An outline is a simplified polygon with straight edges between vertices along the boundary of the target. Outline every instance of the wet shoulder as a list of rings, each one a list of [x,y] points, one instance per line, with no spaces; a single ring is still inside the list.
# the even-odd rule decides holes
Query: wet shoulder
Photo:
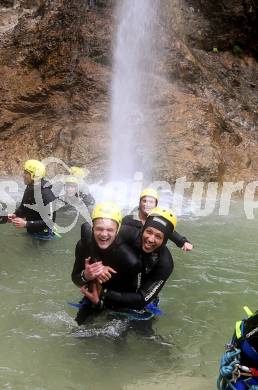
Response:
[[[75,251],[75,255],[77,259],[83,259],[83,261],[88,254],[87,251],[87,247],[83,244],[82,240],[79,240],[76,245]]]
[[[49,182],[43,179],[41,181],[41,187],[42,197],[45,204],[51,202],[53,202],[56,198],[52,190],[52,184]],[[34,185],[34,192],[36,187]]]
[[[119,231],[118,238],[119,242],[124,243],[130,246],[138,248],[140,246],[141,236],[141,229],[138,228],[138,227],[131,225],[122,225]]]
[[[134,219],[133,215],[126,215],[122,220],[122,226],[130,226],[140,229],[142,228],[142,222],[138,220]]]
[[[165,266],[169,268],[173,267],[173,260],[172,255],[168,248],[165,246],[164,246],[160,249],[159,254],[159,259],[160,263],[161,263]]]

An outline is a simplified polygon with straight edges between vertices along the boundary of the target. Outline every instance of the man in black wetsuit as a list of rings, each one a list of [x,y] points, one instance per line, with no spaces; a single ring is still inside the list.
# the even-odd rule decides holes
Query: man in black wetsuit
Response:
[[[84,295],[96,305],[113,309],[143,309],[146,305],[155,300],[172,272],[174,267],[172,257],[166,246],[168,238],[176,225],[176,218],[170,210],[158,208],[153,209],[147,218],[142,231],[132,226],[125,226],[125,229],[121,229],[121,233],[122,239],[133,247],[136,252],[141,263],[141,269],[137,276],[137,286],[134,292],[128,291],[124,287],[122,291],[116,291],[104,285],[99,289],[98,283],[94,284],[92,290],[84,289]]]
[[[26,188],[20,205],[16,210],[14,214],[8,214],[8,220],[17,228],[26,228],[28,233],[36,237],[44,239],[51,239],[54,235],[52,229],[55,218],[55,213],[53,210],[53,202],[55,198],[54,194],[52,193],[51,186],[44,178],[45,174],[45,167],[39,160],[27,160],[24,165],[24,172],[23,177]]]
[[[59,196],[58,199],[61,203],[60,208],[64,211],[76,211],[80,213],[80,214],[84,216],[85,212],[91,212],[94,205],[95,201],[92,195],[88,191],[87,194],[80,191],[80,179],[75,176],[68,176],[66,180],[65,179],[64,191],[63,195]],[[85,211],[85,205],[87,208]]]
[[[159,199],[158,193],[155,189],[151,188],[146,188],[141,192],[140,197],[139,205],[138,209],[133,211],[131,215],[126,215],[122,220],[122,225],[127,225],[136,227],[142,229],[145,222],[149,213],[150,213],[153,208],[157,207]],[[168,238],[175,243],[178,247],[183,249],[185,251],[191,251],[193,247],[186,237],[180,235],[177,231],[173,230]]]
[[[96,205],[92,213],[93,227],[86,223],[82,225],[81,236],[81,240],[77,242],[75,253],[75,261],[71,277],[74,283],[80,288],[82,293],[86,291],[90,291],[96,287],[100,288],[101,284],[107,288],[117,291],[125,291],[132,292],[136,290],[137,286],[137,275],[140,271],[141,264],[138,258],[134,252],[129,246],[122,242],[118,234],[121,223],[122,216],[119,208],[110,202]],[[78,325],[84,323],[88,316],[93,311],[98,311],[100,307],[89,307],[86,300],[84,300],[76,318]]]

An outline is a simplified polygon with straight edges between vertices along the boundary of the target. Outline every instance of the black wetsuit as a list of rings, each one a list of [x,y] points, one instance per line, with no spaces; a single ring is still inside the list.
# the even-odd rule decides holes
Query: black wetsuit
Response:
[[[4,224],[8,222],[8,214],[6,210],[7,209],[7,205],[4,203],[0,202],[0,224]]]
[[[8,216],[6,213],[5,216],[3,212],[1,212],[0,219],[0,224],[4,224],[8,222]]]
[[[81,192],[80,191],[79,196],[87,207],[92,206],[94,206],[95,202],[95,200],[93,196],[89,193],[86,194]]]
[[[91,261],[101,261],[104,265],[112,267],[117,273],[112,275],[111,279],[102,285],[105,288],[120,292],[124,291],[131,292],[136,291],[137,287],[137,276],[141,268],[141,264],[138,258],[134,252],[129,246],[122,242],[119,235],[107,250],[101,250],[97,245],[92,234],[92,227],[86,222],[81,229],[81,240],[78,241],[75,252],[75,262],[71,276],[73,283],[79,287],[84,286],[87,282],[82,275],[85,268],[85,259],[91,256]],[[89,314],[91,314],[92,304],[91,308],[82,306],[77,315],[76,320],[79,325],[85,322]]]
[[[51,230],[46,224],[43,219],[41,215],[45,215],[51,224],[55,221],[55,213],[53,210],[53,206],[52,202],[56,199],[51,189],[52,185],[42,178],[41,181],[30,184],[26,187],[20,206],[16,209],[15,214],[18,217],[22,218],[26,218],[27,224],[26,226],[28,233],[41,233],[44,235],[48,235]],[[25,205],[31,205],[35,207],[36,204],[34,192],[35,190],[39,191],[39,195],[41,198],[44,206],[45,206],[43,210],[35,210],[28,207]]]
[[[73,282],[79,287],[85,285],[85,279],[81,276],[82,272],[85,268],[85,259],[91,256],[91,262],[102,261],[103,265],[112,267],[117,273],[112,275],[112,278],[107,282],[102,285],[106,288],[111,288],[117,291],[135,291],[136,287],[136,276],[140,270],[140,262],[134,251],[126,244],[122,242],[119,236],[116,239],[107,249],[103,250],[98,247],[94,239],[91,226],[86,221],[81,228],[81,240],[78,241],[75,252],[75,261],[71,277]]]
[[[90,256],[97,260],[101,260],[106,265],[113,267],[118,272],[107,283],[103,284],[103,293],[101,299],[101,304],[105,307],[111,309],[142,309],[156,298],[158,294],[173,271],[174,266],[172,257],[168,249],[164,246],[160,247],[157,251],[148,254],[142,251],[141,246],[142,235],[140,229],[130,226],[122,226],[116,241],[106,252],[97,248],[90,235],[91,231],[90,225],[86,223],[82,227],[82,239],[77,243],[76,250],[76,257],[72,274],[72,281],[79,287],[85,285],[85,281],[82,276],[82,272],[85,267],[85,259]],[[82,323],[80,312],[83,308],[79,312],[76,319],[79,324]],[[132,255],[130,247],[133,251]]]
[[[78,206],[81,201],[86,207],[92,206],[95,204],[95,200],[91,194],[90,193],[86,194],[79,192],[79,194],[77,193],[72,197],[70,198],[64,195],[65,196],[60,196],[59,198],[64,204],[63,208],[69,208],[73,207],[76,208],[77,204]],[[74,200],[74,204],[72,203]]]
[[[155,299],[169,277],[173,271],[174,266],[172,257],[166,246],[160,247],[157,251],[150,253],[146,253],[141,249],[142,235],[140,229],[130,226],[124,226],[120,230],[120,238],[125,242],[136,250],[141,261],[141,270],[137,277],[137,289],[133,292],[128,292],[124,288],[122,292],[112,290],[105,287],[102,299],[104,306],[108,308],[119,308],[142,309],[149,303]]]
[[[143,226],[142,222],[139,220],[134,218],[134,215],[128,215],[124,217],[122,221],[122,225],[135,227],[141,230]],[[181,248],[184,246],[185,242],[190,242],[186,237],[182,236],[176,231],[174,230],[169,237],[169,240],[173,241],[177,246],[177,247]]]

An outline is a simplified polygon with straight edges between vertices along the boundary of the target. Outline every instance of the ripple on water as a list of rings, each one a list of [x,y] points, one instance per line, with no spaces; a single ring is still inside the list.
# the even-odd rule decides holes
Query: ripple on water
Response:
[[[48,313],[44,312],[35,314],[33,314],[33,317],[38,321],[42,323],[44,323],[51,326],[55,328],[62,324],[66,324],[69,328],[73,327],[76,323],[72,317],[67,313],[64,311],[57,311],[59,312],[52,313]]]
[[[89,338],[93,337],[102,336],[109,338],[118,338],[127,330],[129,325],[129,321],[125,319],[123,320],[118,320],[114,319],[106,323],[101,327],[85,328],[79,328],[72,333],[72,337],[73,336],[77,338]]]
[[[20,370],[15,369],[15,368],[0,366],[0,372],[8,372],[14,374],[24,374],[24,372]]]
[[[141,380],[137,381],[137,383],[127,385],[126,387],[122,387],[123,390],[201,390],[214,390],[214,385],[210,379],[211,378],[206,378],[202,376],[195,377],[190,375],[189,372],[183,373],[178,373],[173,371],[164,376],[153,378],[145,383]]]
[[[119,369],[123,383],[120,389],[181,389],[185,390],[214,389],[220,356],[223,352],[223,345],[231,338],[235,321],[243,317],[242,306],[246,304],[255,309],[258,294],[257,287],[257,244],[258,224],[252,224],[244,219],[241,223],[233,218],[211,218],[183,218],[179,231],[189,236],[195,247],[191,253],[186,254],[175,248],[173,252],[175,256],[175,271],[163,290],[161,296],[161,307],[165,314],[155,322],[155,326],[163,338],[160,342],[169,347],[159,365],[160,354],[154,355],[159,349],[157,344],[153,350],[151,340],[130,332],[122,349],[118,339],[126,329],[126,324],[121,321],[96,322],[85,327],[78,327],[73,318],[63,310],[67,298],[75,295],[73,284],[70,280],[71,264],[73,250],[79,235],[72,232],[63,240],[36,245],[26,237],[16,237],[13,245],[13,227],[6,226],[11,234],[2,236],[1,246],[2,254],[0,291],[2,296],[1,316],[2,354],[6,359],[0,368],[1,388],[18,389],[17,385],[24,389],[33,390],[54,389],[56,379],[64,389],[85,389],[85,379],[80,375],[84,370],[91,387],[98,381],[103,387],[107,384],[100,377],[99,373],[104,371],[103,356],[106,356],[105,365],[110,361],[110,373],[113,362]],[[170,370],[167,381],[162,376],[154,378],[156,372],[162,372],[167,365],[169,361]],[[38,378],[45,374],[40,365],[45,369],[46,359],[49,369],[47,383],[40,383]],[[197,377],[201,375],[209,375],[209,380]],[[179,372],[179,377],[174,369],[174,360]],[[144,384],[147,372],[152,374],[148,378]],[[138,368],[140,383],[136,378]],[[239,227],[243,227],[240,238]],[[87,363],[93,359],[95,364]],[[80,338],[86,338],[85,344]],[[185,373],[185,366],[190,371]],[[127,373],[131,380],[127,381]]]

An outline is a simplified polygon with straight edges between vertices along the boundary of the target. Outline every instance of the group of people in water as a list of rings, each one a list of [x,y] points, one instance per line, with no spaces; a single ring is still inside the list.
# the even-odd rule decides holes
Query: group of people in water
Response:
[[[156,190],[152,188],[147,188],[140,194],[139,208],[130,215],[123,217],[120,208],[112,202],[105,202],[96,204],[92,212],[92,224],[85,222],[81,228],[81,236],[76,246],[75,255],[75,261],[72,273],[72,280],[80,289],[85,299],[77,316],[77,322],[81,324],[86,321],[89,306],[96,311],[103,308],[109,308],[115,310],[123,309],[143,310],[150,303],[157,302],[158,294],[173,271],[173,260],[170,252],[166,246],[168,238],[186,251],[192,250],[192,244],[185,238],[175,231],[176,223],[176,216],[169,210],[158,207],[159,196]],[[34,237],[44,239],[50,239],[56,235],[53,228],[56,216],[54,204],[56,197],[52,191],[50,183],[45,179],[45,166],[38,160],[27,160],[24,165],[24,182],[26,186],[21,203],[13,214],[8,214],[7,219],[17,228],[26,228],[28,233]],[[71,167],[70,174],[65,181],[65,193],[58,198],[65,204],[72,204],[71,197],[78,202],[83,202],[89,207],[93,207],[94,200],[90,193],[85,194],[79,185],[82,177],[82,169],[78,167]]]
[[[78,286],[82,294],[82,298],[76,318],[78,325],[86,324],[89,316],[96,315],[104,310],[110,310],[114,312],[136,314],[150,318],[158,311],[158,295],[173,271],[174,266],[172,256],[166,244],[170,240],[185,251],[191,251],[194,247],[187,238],[180,235],[176,230],[177,218],[171,210],[158,206],[159,194],[154,188],[147,188],[140,193],[139,206],[129,215],[123,217],[120,208],[112,202],[104,202],[94,205],[94,199],[88,190],[83,192],[80,185],[83,177],[83,170],[78,167],[72,167],[65,183],[65,192],[58,198],[64,205],[71,204],[71,198],[77,202],[82,202],[88,207],[92,207],[92,223],[86,222],[81,225],[81,236],[76,246],[75,253],[75,260],[71,276],[73,283]],[[10,222],[17,228],[26,228],[28,233],[34,237],[47,240],[55,236],[54,225],[56,214],[54,203],[56,197],[52,191],[51,186],[45,178],[45,166],[38,160],[27,160],[24,165],[24,181],[26,188],[20,205],[13,214],[9,214],[1,217],[0,222]],[[233,339],[221,361],[220,373],[217,384],[218,390],[248,390],[258,390],[258,336],[258,312],[253,313],[248,309],[248,318],[237,323]],[[36,193],[40,192],[40,201]]]
[[[56,210],[72,207],[76,210],[83,211],[87,206],[87,210],[94,206],[95,201],[83,179],[85,175],[84,169],[74,166],[70,168],[70,174],[66,177],[64,182],[55,183],[55,191],[53,191],[52,184],[45,179],[46,171],[45,167],[39,160],[27,160],[24,165],[23,181],[26,186],[20,205],[12,215],[2,210],[0,218],[0,223],[11,222],[17,228],[25,228],[29,234],[39,239],[46,240],[50,240],[58,235],[54,228],[56,217]]]

